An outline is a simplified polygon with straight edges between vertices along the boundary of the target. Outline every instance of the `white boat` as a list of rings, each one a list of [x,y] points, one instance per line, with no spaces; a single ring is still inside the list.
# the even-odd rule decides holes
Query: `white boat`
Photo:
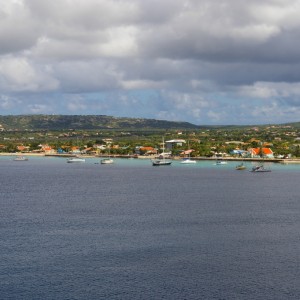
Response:
[[[110,156],[110,145],[108,148],[108,157],[101,159],[100,163],[103,164],[113,164],[114,162],[114,161]]]
[[[85,159],[84,158],[76,157],[72,157],[67,159],[67,163],[81,163],[85,162]]]
[[[162,158],[154,159],[151,160],[153,166],[162,166],[171,165],[172,161],[170,159],[166,159],[165,157],[164,148],[164,138],[163,141],[163,153],[161,154]]]
[[[105,158],[101,160],[101,164],[113,164],[114,163],[113,159],[109,158]]]
[[[215,164],[216,165],[224,165],[228,163],[226,161],[218,160],[217,160]]]
[[[191,158],[184,158],[181,162],[181,164],[194,164],[197,162],[194,160],[189,159]]]
[[[24,156],[18,156],[13,159],[15,161],[28,161],[28,158]]]

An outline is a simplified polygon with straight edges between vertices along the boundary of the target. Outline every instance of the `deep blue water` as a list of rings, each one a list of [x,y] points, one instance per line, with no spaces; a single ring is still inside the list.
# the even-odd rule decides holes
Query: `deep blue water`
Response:
[[[99,165],[97,159],[89,159],[83,164],[67,164],[64,158],[30,158],[28,162],[15,162],[6,157],[0,157],[0,239],[0,299],[7,299],[265,299],[300,299],[300,183],[299,179],[300,165],[285,166],[271,165],[272,173],[254,173],[234,170],[235,162],[222,166],[213,166],[213,162],[199,162],[195,165],[181,165],[177,162],[165,167],[152,167],[149,161],[135,160],[116,160],[116,165]]]

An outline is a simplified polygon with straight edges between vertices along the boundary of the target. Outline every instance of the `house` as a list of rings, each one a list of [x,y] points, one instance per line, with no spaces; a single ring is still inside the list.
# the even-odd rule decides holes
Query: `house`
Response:
[[[111,138],[106,138],[108,139],[103,139],[103,142],[107,143],[105,144],[109,144],[113,143],[113,139]]]
[[[62,148],[58,148],[57,151],[58,154],[62,154],[66,153]]]
[[[97,149],[98,150],[106,150],[107,146],[105,145],[100,145],[96,144],[92,146],[94,147],[93,148]]]
[[[94,147],[88,147],[84,149],[81,151],[81,154],[88,154],[92,153],[94,149],[92,148]]]
[[[231,145],[229,144],[238,145],[244,145],[245,143],[241,141],[228,141],[224,143],[227,145]]]
[[[266,148],[265,147],[261,148],[252,148],[248,149],[248,153],[249,152],[251,157],[259,157],[274,158],[274,156],[273,152],[270,148]],[[262,150],[262,154],[261,152]]]
[[[164,142],[166,143],[166,147],[167,149],[171,149],[176,146],[181,146],[186,143],[186,141],[182,139],[175,139],[171,140]]]
[[[230,154],[234,155],[243,156],[247,153],[249,153],[247,151],[239,149],[235,149],[231,151]]]
[[[194,150],[193,149],[189,149],[189,150],[182,151],[180,154],[180,156],[187,156],[191,154]]]
[[[80,154],[81,152],[79,147],[75,146],[73,146],[72,148],[71,146],[71,150],[70,153],[75,154]]]
[[[29,151],[29,146],[19,145],[17,146],[17,150],[21,152],[25,152]]]
[[[56,153],[56,150],[51,147],[52,146],[46,145],[41,149],[46,153],[44,154],[52,154]]]
[[[140,153],[146,155],[157,154],[157,149],[154,148],[150,146],[146,146],[144,147],[140,147],[139,150]]]

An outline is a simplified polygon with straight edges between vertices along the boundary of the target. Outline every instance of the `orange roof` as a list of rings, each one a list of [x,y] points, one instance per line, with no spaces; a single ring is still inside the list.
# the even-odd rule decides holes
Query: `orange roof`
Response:
[[[183,155],[187,155],[193,152],[195,150],[191,149],[190,150],[186,150],[180,153]]]
[[[267,155],[269,154],[273,154],[273,151],[269,148],[262,148],[263,154]],[[261,148],[252,148],[252,152],[256,155],[259,155],[261,151]]]
[[[141,147],[140,150],[143,151],[152,151],[155,149],[153,147],[147,146],[145,147]]]
[[[20,145],[18,147],[17,145],[17,149],[20,151],[26,150],[30,147],[26,146]]]

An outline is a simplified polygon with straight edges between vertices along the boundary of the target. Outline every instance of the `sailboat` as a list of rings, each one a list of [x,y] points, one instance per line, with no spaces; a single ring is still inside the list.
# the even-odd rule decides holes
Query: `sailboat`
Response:
[[[249,171],[254,172],[271,172],[271,169],[267,168],[264,167],[264,158],[263,143],[261,143],[260,151],[260,155],[263,161],[262,164],[251,167],[253,168]]]
[[[195,160],[191,160],[190,155],[190,154],[192,150],[188,150],[189,152],[188,151],[188,156],[184,158],[183,159],[181,162],[181,164],[195,164],[196,162]],[[188,143],[188,149],[189,147],[189,141]]]
[[[170,159],[166,159],[165,157],[164,148],[164,138],[163,140],[163,152],[161,154],[162,158],[160,159],[161,158],[150,160],[152,161],[152,165],[155,166],[162,166],[171,165],[172,161]]]

